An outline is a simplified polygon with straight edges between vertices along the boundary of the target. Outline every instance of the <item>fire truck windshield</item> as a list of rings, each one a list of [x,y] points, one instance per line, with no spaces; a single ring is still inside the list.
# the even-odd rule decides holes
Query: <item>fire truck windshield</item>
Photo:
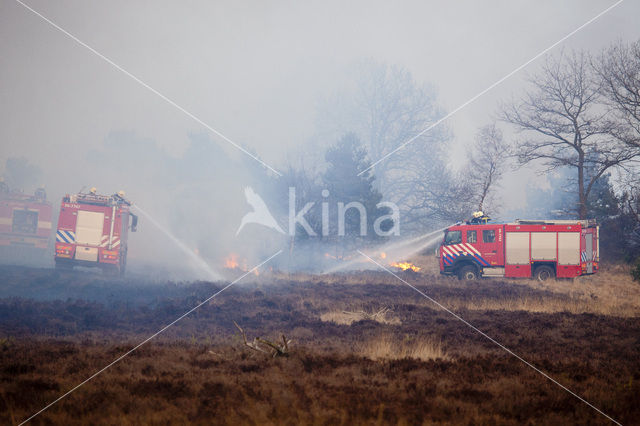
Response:
[[[444,245],[448,245],[457,244],[461,243],[461,231],[446,231],[445,234]]]

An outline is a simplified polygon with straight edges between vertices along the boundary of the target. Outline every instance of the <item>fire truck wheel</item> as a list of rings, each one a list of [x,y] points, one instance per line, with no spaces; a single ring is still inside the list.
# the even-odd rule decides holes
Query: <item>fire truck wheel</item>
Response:
[[[476,267],[471,265],[464,265],[458,272],[458,278],[461,280],[466,280],[470,281],[478,279],[478,271]]]
[[[539,281],[545,281],[549,279],[555,278],[555,273],[553,269],[551,267],[543,265],[536,268],[534,274],[535,279]]]

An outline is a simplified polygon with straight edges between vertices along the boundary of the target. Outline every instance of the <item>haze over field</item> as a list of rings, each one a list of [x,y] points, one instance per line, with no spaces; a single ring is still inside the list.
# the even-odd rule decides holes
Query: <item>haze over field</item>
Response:
[[[454,5],[417,2],[295,3],[224,2],[179,4],[171,3],[32,2],[31,7],[282,173],[292,166],[306,170],[324,170],[326,150],[348,131],[355,131],[366,146],[371,163],[391,149],[373,150],[358,118],[363,85],[383,69],[394,82],[394,72],[406,73],[430,108],[427,124],[448,113],[598,14],[613,3],[607,1],[458,3]],[[224,254],[211,246],[243,247],[233,235],[248,207],[242,193],[247,185],[260,189],[260,182],[275,175],[207,129],[14,1],[0,4],[0,130],[2,166],[9,158],[24,157],[42,172],[24,188],[26,192],[43,182],[55,204],[63,194],[94,185],[107,194],[121,189],[189,247],[217,258]],[[466,158],[478,130],[495,119],[499,102],[521,94],[526,85],[526,76],[539,71],[544,59],[540,58],[425,135],[437,150],[415,142],[402,151],[410,157],[429,157],[455,171],[470,167]],[[550,51],[552,55],[569,49],[586,49],[595,54],[618,40],[633,41],[640,37],[636,20],[640,7],[634,2],[624,2]],[[548,180],[533,173],[538,164],[514,171],[509,167],[500,185],[499,216],[508,219],[527,211],[527,203],[534,203],[523,187],[550,187]],[[132,238],[130,255],[141,260],[173,259],[177,255],[168,248],[157,251],[167,240],[142,224],[141,233]],[[382,187],[383,199],[395,201],[396,188]],[[268,202],[283,196],[262,188],[262,195]],[[501,125],[507,143],[514,137],[513,129]],[[380,183],[382,163],[372,170]],[[413,137],[413,129],[402,135],[398,141]],[[425,232],[439,227],[421,226]]]
[[[635,0],[491,1],[427,2],[417,1],[156,1],[0,0],[0,424],[159,424],[634,424],[640,416],[640,5]]]

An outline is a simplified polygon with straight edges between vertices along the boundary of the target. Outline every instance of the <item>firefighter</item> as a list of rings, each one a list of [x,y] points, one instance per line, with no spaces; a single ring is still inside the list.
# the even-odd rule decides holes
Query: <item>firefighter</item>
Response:
[[[121,190],[111,196],[115,199],[119,201],[127,201],[125,197],[125,192],[122,190]]]
[[[121,190],[116,193],[112,195],[112,197],[115,201],[119,203],[123,203],[129,206],[133,205],[132,204],[130,201],[125,198],[125,192],[122,190]]]
[[[7,184],[5,183],[4,178],[5,177],[0,177],[0,193],[5,194],[9,193],[9,188]]]
[[[473,217],[470,222],[472,224],[485,224],[490,220],[489,216],[485,215],[482,211],[477,211],[473,213]]]
[[[45,201],[46,199],[46,194],[45,187],[46,186],[42,185],[34,192],[34,197],[38,200]]]

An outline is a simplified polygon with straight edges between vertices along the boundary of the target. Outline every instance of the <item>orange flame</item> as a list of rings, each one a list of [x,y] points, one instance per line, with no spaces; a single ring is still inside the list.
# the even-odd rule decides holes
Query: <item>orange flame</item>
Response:
[[[419,267],[409,262],[394,262],[390,264],[392,265],[390,266],[394,267],[404,270],[402,271],[410,270],[414,272],[417,272],[421,270],[421,267]]]
[[[224,267],[228,269],[238,269],[242,271],[249,271],[247,259],[239,259],[237,254],[231,253],[224,261]],[[251,272],[258,277],[259,273],[257,268]]]
[[[385,252],[381,252],[380,254],[380,258],[383,259],[385,259],[387,256]]]
[[[225,267],[230,269],[234,269],[238,267],[239,265],[237,258],[237,254],[231,253],[225,260]]]

